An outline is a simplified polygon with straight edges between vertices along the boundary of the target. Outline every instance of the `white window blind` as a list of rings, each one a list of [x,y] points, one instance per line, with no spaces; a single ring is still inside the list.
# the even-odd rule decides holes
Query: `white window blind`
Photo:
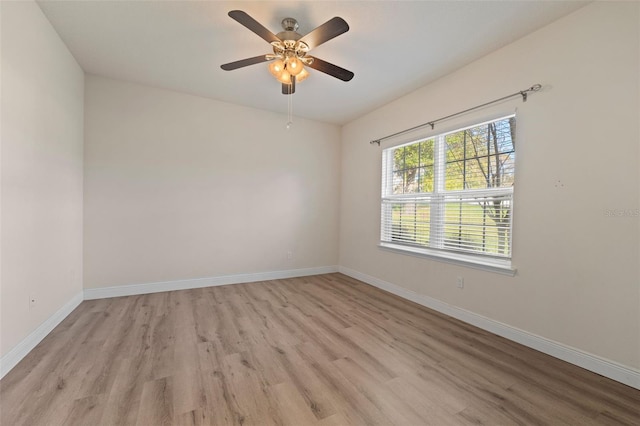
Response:
[[[384,150],[382,162],[382,198],[381,245],[418,253],[438,254],[455,253],[480,261],[492,259],[510,260],[511,256],[511,238],[514,176],[515,172],[515,114],[506,117],[435,136],[422,140]]]

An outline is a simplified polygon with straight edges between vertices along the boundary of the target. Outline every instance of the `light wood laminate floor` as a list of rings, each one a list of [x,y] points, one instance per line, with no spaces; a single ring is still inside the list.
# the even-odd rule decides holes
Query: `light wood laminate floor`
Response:
[[[447,317],[340,274],[317,276],[89,301],[85,301],[0,382],[1,425],[271,425],[427,425],[472,424],[505,425],[514,424],[541,425],[640,424],[640,395],[639,391]]]

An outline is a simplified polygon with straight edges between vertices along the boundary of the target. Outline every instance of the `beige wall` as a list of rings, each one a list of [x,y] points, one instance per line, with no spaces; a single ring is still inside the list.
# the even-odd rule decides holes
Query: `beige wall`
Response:
[[[639,293],[640,229],[638,216],[607,217],[606,209],[640,209],[639,118],[639,39],[640,5],[636,3],[594,3],[413,93],[344,126],[342,133],[342,172],[340,265],[535,334],[636,369],[640,368],[640,297]],[[527,103],[516,100],[436,126],[435,132],[518,109],[513,265],[519,270],[515,278],[411,256],[397,254],[378,248],[380,215],[380,175],[381,148],[369,145],[368,141],[525,88],[535,83],[544,84],[544,91],[533,95]],[[465,278],[465,289],[456,289],[456,276]],[[383,143],[383,147],[403,142],[406,138]]]
[[[87,75],[85,105],[84,286],[91,288],[337,265],[338,255],[339,152],[339,127],[297,118],[289,131],[285,129],[286,116],[164,90]]]
[[[1,108],[1,163],[2,231],[0,308],[1,312],[0,351],[3,356],[65,304],[82,292],[82,165],[84,73],[34,2],[1,2],[2,57],[1,68],[2,103]],[[29,294],[36,296],[36,305],[29,309]]]

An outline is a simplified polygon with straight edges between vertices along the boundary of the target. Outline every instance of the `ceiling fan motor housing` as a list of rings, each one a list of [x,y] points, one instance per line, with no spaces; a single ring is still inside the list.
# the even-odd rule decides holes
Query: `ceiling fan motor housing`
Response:
[[[301,59],[305,56],[309,49],[309,47],[306,43],[299,41],[303,36],[296,31],[299,27],[297,20],[289,17],[282,20],[282,27],[285,30],[275,35],[280,41],[271,42],[276,56],[284,59],[292,57],[297,57]]]
[[[286,44],[287,41],[292,41],[294,42],[300,39],[303,36],[295,31],[299,28],[297,20],[291,17],[282,19],[282,26],[284,31],[277,33],[276,37]],[[294,47],[288,47],[287,45],[288,49]]]
[[[284,30],[287,31],[292,31],[296,32],[299,27],[299,25],[296,19],[289,17],[287,17],[282,20],[281,24]]]

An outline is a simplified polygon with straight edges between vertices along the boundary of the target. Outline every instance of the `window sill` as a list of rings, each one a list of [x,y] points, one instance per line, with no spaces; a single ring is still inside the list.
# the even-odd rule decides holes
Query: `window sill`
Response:
[[[380,242],[378,246],[383,249],[397,253],[429,258],[435,260],[486,271],[511,276],[515,276],[517,270],[512,267],[510,259],[496,259],[480,258],[476,256],[457,253],[453,253],[443,252],[426,248],[411,247],[384,242]]]

